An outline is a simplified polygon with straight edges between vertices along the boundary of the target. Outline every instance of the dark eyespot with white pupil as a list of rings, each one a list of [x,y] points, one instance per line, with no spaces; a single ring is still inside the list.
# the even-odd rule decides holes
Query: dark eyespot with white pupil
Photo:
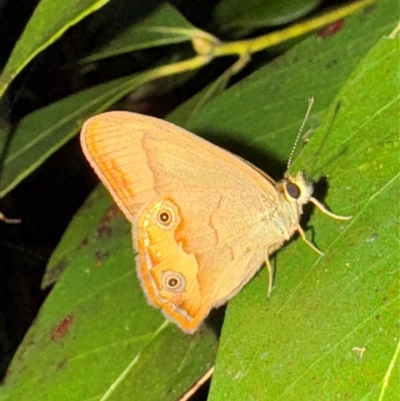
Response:
[[[298,185],[290,182],[286,184],[286,190],[289,196],[294,199],[298,199],[301,195],[301,191]]]
[[[175,277],[170,277],[172,278],[169,278],[167,282],[168,287],[173,288],[175,288],[180,285],[179,284],[180,280]]]
[[[159,211],[157,215],[157,218],[160,224],[164,225],[168,225],[170,224],[172,220],[172,216],[171,211],[166,209],[163,209]]]
[[[177,272],[171,271],[165,271],[162,275],[162,281],[164,289],[165,289],[171,292],[180,292],[184,290],[185,288],[186,283],[185,279],[183,275]]]

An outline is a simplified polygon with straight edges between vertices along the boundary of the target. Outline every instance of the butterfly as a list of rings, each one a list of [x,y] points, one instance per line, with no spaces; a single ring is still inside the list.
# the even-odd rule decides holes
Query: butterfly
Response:
[[[133,247],[137,254],[137,274],[148,302],[163,311],[164,315],[187,333],[193,333],[208,315],[211,309],[226,303],[251,279],[265,262],[270,275],[268,294],[271,292],[273,271],[268,258],[297,232],[308,245],[317,252],[321,253],[307,238],[299,223],[304,204],[311,202],[325,214],[335,219],[347,219],[351,217],[334,215],[312,196],[313,187],[302,171],[293,176],[286,174],[282,181],[277,182],[256,167],[227,151],[169,122],[140,114],[121,111],[111,111],[91,118],[83,125],[80,138],[84,155],[123,213],[132,226]]]

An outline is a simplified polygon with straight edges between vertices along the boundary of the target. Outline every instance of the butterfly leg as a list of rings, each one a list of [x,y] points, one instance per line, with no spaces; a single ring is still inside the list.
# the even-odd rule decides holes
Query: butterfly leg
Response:
[[[273,284],[274,275],[274,271],[269,259],[269,254],[268,249],[265,249],[265,253],[264,257],[265,263],[268,273],[268,280],[269,280],[268,284],[267,297],[269,298],[271,296]]]
[[[324,253],[321,251],[307,239],[305,234],[303,230],[299,224],[296,229],[296,230],[300,235],[303,241],[312,249],[321,256],[324,256]]]

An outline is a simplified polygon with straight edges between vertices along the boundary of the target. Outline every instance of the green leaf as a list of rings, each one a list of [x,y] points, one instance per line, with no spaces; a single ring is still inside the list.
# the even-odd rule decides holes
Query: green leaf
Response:
[[[314,129],[320,124],[326,110],[365,54],[376,44],[380,37],[390,31],[397,21],[397,17],[387,18],[395,0],[388,0],[379,2],[374,9],[366,9],[347,19],[343,29],[332,37],[324,40],[314,35],[293,48],[282,57],[260,69],[221,95],[216,100],[205,106],[202,112],[192,117],[186,125],[191,131],[210,139],[253,163],[276,178],[280,178],[285,170],[288,157],[307,107],[307,100],[312,94],[316,100],[305,130]]]
[[[234,74],[232,68],[228,68],[216,79],[200,91],[178,107],[167,116],[167,120],[172,122],[177,125],[182,126],[186,126],[189,120],[197,114],[211,101],[223,92],[226,88],[230,80]]]
[[[322,2],[319,0],[305,0],[293,2],[292,0],[274,1],[269,1],[249,0],[245,1],[237,0],[223,0],[218,2],[214,14],[214,19],[223,30],[235,30],[243,33],[264,27],[268,27],[286,24],[294,20],[306,15],[316,8]]]
[[[276,285],[270,300],[265,299],[267,277],[263,272],[230,303],[224,326],[209,401],[227,398],[233,400],[260,399],[287,400],[334,399],[338,398],[394,400],[399,398],[398,324],[399,300],[398,216],[398,202],[400,195],[398,118],[400,109],[398,55],[400,39],[389,39],[385,37],[369,52],[340,92],[318,131],[314,133],[295,166],[308,171],[311,177],[329,177],[329,195],[325,200],[336,213],[354,215],[350,222],[334,221],[315,210],[310,222],[317,243],[327,254],[321,258],[299,240],[278,253]]]
[[[0,77],[0,99],[13,80],[31,60],[62,36],[66,30],[77,23],[90,14],[107,4],[109,0],[65,0],[61,1],[53,0],[41,0],[25,28],[12,53]]]
[[[46,289],[50,286],[55,284],[63,272],[76,258],[75,252],[87,243],[88,237],[101,219],[105,216],[113,204],[111,198],[107,196],[105,188],[99,185],[89,196],[74,217],[68,228],[64,234],[61,241],[52,254],[47,264],[46,270],[41,283],[41,288]]]
[[[98,60],[139,50],[187,41],[192,39],[199,30],[189,23],[174,7],[167,3],[163,3],[144,20],[131,26],[100,49],[91,55],[84,58],[81,63],[92,62]]]

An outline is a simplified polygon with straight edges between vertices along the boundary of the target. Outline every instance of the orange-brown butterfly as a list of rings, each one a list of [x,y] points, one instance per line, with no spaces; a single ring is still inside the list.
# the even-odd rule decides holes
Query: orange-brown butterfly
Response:
[[[270,293],[272,284],[272,269],[268,257],[297,231],[306,243],[319,252],[307,239],[299,223],[304,204],[311,202],[324,213],[336,219],[349,218],[332,214],[312,197],[313,187],[301,171],[295,176],[287,175],[282,181],[276,182],[263,172],[236,156],[179,127],[160,119],[130,112],[114,111],[95,116],[84,124],[81,135],[81,143],[85,156],[132,226],[133,245],[137,255],[137,273],[149,303],[162,309],[164,315],[188,333],[194,332],[212,309],[232,298],[256,273],[265,261],[270,273]]]

